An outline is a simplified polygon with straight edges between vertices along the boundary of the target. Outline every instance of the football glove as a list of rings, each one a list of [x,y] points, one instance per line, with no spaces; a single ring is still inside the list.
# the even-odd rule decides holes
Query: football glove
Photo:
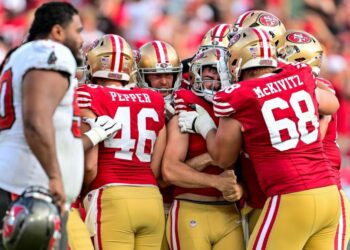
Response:
[[[227,66],[227,62],[223,56],[222,55],[217,63],[217,67],[218,73],[220,77],[221,85],[221,89],[223,89],[231,85],[232,81],[231,79],[231,75],[229,71]]]
[[[206,110],[199,105],[195,105],[195,107],[196,111],[181,111],[179,114],[178,124],[182,133],[200,133],[205,140],[208,133],[211,129],[215,129],[217,128],[214,122]]]
[[[84,122],[90,125],[91,129],[89,131],[85,132],[85,135],[90,139],[94,146],[98,144],[100,142],[110,137],[112,137],[122,128],[122,124],[108,116],[104,115],[105,116],[96,117],[95,119],[89,118],[84,118],[83,121]]]

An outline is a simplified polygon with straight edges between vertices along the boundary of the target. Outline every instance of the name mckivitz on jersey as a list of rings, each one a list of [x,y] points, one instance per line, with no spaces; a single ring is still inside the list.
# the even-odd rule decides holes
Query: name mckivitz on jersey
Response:
[[[261,98],[269,95],[291,89],[305,84],[301,81],[299,76],[297,75],[292,75],[294,76],[287,77],[280,80],[274,81],[275,82],[266,83],[266,87],[262,87],[262,88],[259,86],[255,88],[253,88],[253,90],[257,96],[257,98]]]

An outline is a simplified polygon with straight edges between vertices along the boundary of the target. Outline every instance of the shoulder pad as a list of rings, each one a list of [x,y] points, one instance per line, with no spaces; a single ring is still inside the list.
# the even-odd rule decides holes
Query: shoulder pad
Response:
[[[65,72],[73,76],[75,75],[77,65],[74,57],[71,51],[67,47],[60,43],[49,40],[37,40],[24,45],[23,46],[23,51],[20,56],[26,58],[26,64],[25,66],[26,70],[35,68],[36,69],[45,69]]]

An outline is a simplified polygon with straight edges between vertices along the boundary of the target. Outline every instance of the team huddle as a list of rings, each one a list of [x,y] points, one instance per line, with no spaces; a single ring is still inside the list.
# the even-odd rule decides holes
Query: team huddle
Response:
[[[231,24],[220,24],[207,31],[195,56],[181,60],[173,46],[164,41],[150,41],[134,51],[123,37],[115,34],[107,34],[98,39],[81,54],[82,39],[80,35],[82,27],[77,10],[70,3],[52,2],[42,5],[37,11],[26,42],[9,54],[1,66],[0,101],[0,174],[0,211],[2,234],[0,249],[145,250],[172,250],[281,249],[285,250],[308,249],[322,250],[345,249],[350,238],[349,223],[349,202],[343,193],[340,181],[340,152],[336,142],[336,114],[339,104],[332,83],[321,77],[322,46],[314,36],[302,30],[287,30],[277,17],[265,11],[256,10],[244,12]]]

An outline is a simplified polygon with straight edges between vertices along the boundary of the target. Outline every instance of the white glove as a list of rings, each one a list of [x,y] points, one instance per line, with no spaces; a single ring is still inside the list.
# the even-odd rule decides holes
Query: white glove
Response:
[[[227,66],[227,62],[223,56],[222,55],[217,63],[217,67],[218,73],[220,77],[221,84],[221,88],[223,89],[231,85],[232,81],[231,80],[231,74],[230,74]]]
[[[89,118],[84,118],[83,121],[84,122],[90,125],[91,129],[89,131],[85,132],[85,135],[90,139],[94,146],[98,144],[100,142],[110,137],[112,137],[122,128],[122,124],[108,116],[104,115],[105,116],[96,117],[95,119]]]
[[[188,132],[186,133],[200,133],[205,140],[208,133],[211,129],[215,129],[217,128],[214,122],[206,110],[199,105],[195,105],[196,111],[187,111],[189,112],[184,111],[180,112],[178,122],[180,129],[182,133]]]

